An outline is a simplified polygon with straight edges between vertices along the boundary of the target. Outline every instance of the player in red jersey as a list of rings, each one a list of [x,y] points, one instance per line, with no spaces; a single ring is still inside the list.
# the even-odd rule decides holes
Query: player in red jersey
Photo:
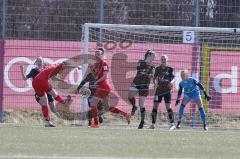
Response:
[[[20,65],[21,75],[22,75],[22,79],[25,81],[30,78],[33,79],[43,70],[45,66],[44,61],[42,57],[38,57],[34,63],[35,66],[36,64],[36,67],[32,68],[30,72],[26,75],[24,73],[24,66],[22,65]],[[56,108],[55,103],[53,97],[49,94],[47,94],[48,101],[51,111],[58,117],[60,117],[59,113],[57,112],[55,106]],[[48,127],[52,127],[55,126],[47,119],[44,119],[45,121],[47,120],[46,125],[44,126]],[[38,103],[39,103],[40,99],[39,95],[36,92],[35,94],[35,98]]]
[[[57,101],[63,104],[68,105],[72,100],[71,101],[71,96],[67,96],[66,100],[65,98],[64,100],[52,87],[49,83],[49,79],[52,78],[56,78],[56,75],[61,71],[64,69],[69,67],[66,62],[64,62],[60,64],[54,64],[49,66],[45,68],[39,73],[37,75],[34,79],[33,77],[32,85],[36,93],[38,94],[39,98],[39,103],[42,107],[42,110],[45,121],[45,126],[48,127],[53,127],[53,125],[51,124],[49,115],[48,110],[48,101],[47,94],[49,94]]]
[[[96,88],[95,92],[90,102],[90,104],[92,115],[94,119],[94,121],[92,125],[90,126],[93,128],[97,128],[99,127],[98,122],[98,117],[97,104],[101,101],[104,106],[105,110],[109,110],[110,112],[122,115],[126,117],[129,123],[130,121],[130,116],[126,113],[122,111],[115,107],[110,107],[108,101],[109,103],[109,93],[111,92],[111,88],[109,83],[108,80],[107,74],[108,74],[110,68],[108,64],[103,60],[105,51],[103,48],[98,48],[95,52],[96,63],[92,66],[90,66],[91,72],[96,75],[95,76],[96,80],[95,79],[94,85]]]

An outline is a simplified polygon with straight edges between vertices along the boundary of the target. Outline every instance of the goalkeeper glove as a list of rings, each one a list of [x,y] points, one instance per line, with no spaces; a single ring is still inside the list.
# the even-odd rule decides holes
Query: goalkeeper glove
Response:
[[[177,99],[175,105],[176,106],[180,103],[180,99]]]
[[[205,92],[207,91],[204,91],[204,95],[206,100],[208,101],[212,98]]]

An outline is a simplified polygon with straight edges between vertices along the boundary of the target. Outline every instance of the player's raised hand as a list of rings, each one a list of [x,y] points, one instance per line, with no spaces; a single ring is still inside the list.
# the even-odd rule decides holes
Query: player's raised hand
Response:
[[[177,99],[175,105],[176,106],[180,103],[180,99]]]
[[[24,67],[25,66],[21,65],[19,66],[22,71],[24,68]]]

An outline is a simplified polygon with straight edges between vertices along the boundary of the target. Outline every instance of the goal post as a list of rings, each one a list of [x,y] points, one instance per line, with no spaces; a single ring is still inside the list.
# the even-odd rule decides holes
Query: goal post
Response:
[[[212,101],[208,102],[203,99],[205,108],[210,118],[215,118],[215,116],[221,116],[217,120],[213,119],[209,121],[214,126],[219,126],[219,122],[231,122],[230,119],[240,115],[240,108],[235,107],[240,100],[236,99],[229,100],[229,97],[239,95],[239,90],[236,91],[239,78],[236,74],[236,70],[231,69],[237,67],[237,62],[240,58],[236,53],[240,53],[240,28],[225,28],[203,27],[164,26],[148,25],[103,24],[93,23],[85,23],[83,26],[83,53],[93,55],[95,49],[100,46],[106,48],[106,59],[111,66],[109,78],[113,89],[113,96],[111,96],[111,101],[116,103],[117,107],[129,112],[131,108],[128,102],[127,97],[128,89],[136,72],[136,64],[138,60],[143,59],[144,53],[149,49],[156,52],[156,60],[154,61],[156,65],[160,63],[160,56],[165,53],[169,58],[169,65],[174,67],[176,79],[172,99],[173,104],[177,94],[178,84],[181,80],[180,75],[180,71],[184,69],[188,69],[192,76],[196,77],[199,81],[203,83],[205,88],[209,92],[212,97]],[[193,117],[186,117],[184,122],[191,126],[195,123],[201,124],[196,104],[192,104],[187,108],[186,113],[195,115],[193,123]],[[150,93],[145,104],[148,112],[152,111],[154,91],[150,89]],[[167,112],[162,102],[159,109],[161,113]],[[175,113],[177,114],[179,108],[173,107]],[[224,90],[229,88],[228,92],[222,92],[218,90]],[[230,103],[226,106],[222,103]],[[223,58],[223,62],[221,64],[221,58]],[[228,123],[225,127],[230,126]],[[231,85],[233,80],[235,83]],[[231,87],[233,90],[231,93]],[[212,50],[213,54],[211,55]]]

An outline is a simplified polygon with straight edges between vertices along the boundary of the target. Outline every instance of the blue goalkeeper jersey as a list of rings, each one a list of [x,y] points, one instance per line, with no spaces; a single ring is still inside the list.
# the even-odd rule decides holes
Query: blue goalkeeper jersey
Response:
[[[196,84],[197,82],[194,78],[190,77],[189,76],[188,80],[184,81],[182,80],[179,84],[179,85],[184,91],[184,96],[190,97],[191,98],[200,97],[200,92],[199,88]]]

